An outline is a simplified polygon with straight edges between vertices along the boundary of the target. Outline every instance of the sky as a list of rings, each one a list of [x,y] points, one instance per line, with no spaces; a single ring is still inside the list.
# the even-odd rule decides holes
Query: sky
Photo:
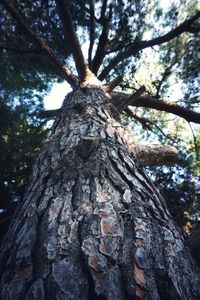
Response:
[[[46,110],[56,109],[61,107],[63,101],[67,93],[69,93],[71,90],[69,84],[66,82],[62,82],[64,83],[55,83],[52,88],[50,92],[46,97],[45,95],[44,102],[44,106]]]

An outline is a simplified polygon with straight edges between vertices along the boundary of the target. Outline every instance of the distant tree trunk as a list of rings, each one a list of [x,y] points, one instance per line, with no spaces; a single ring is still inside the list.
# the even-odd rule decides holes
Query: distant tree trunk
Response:
[[[50,137],[35,164],[28,191],[12,223],[7,237],[1,251],[0,272],[1,278],[0,299],[30,300],[97,299],[138,299],[155,300],[159,299],[184,300],[200,299],[200,273],[184,244],[184,240],[170,215],[163,199],[128,149],[128,136],[116,118],[117,114],[101,89],[95,88],[80,88],[66,97],[60,117],[55,123]]]

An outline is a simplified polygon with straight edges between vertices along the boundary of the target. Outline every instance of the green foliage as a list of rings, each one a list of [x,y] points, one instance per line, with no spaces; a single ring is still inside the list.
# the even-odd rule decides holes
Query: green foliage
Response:
[[[179,151],[179,164],[172,167],[159,167],[155,168],[147,169],[148,172],[152,177],[156,185],[159,189],[161,193],[164,197],[167,203],[168,208],[179,226],[183,229],[186,235],[191,233],[192,230],[199,228],[200,222],[200,215],[199,211],[200,207],[200,200],[199,167],[196,160],[193,156],[194,156],[194,151],[189,150],[184,152],[182,148],[182,151]]]
[[[16,204],[21,200],[24,195],[35,157],[47,135],[47,130],[43,129],[43,125],[40,121],[30,122],[27,117],[27,107],[23,107],[22,105],[16,105],[13,109],[1,101],[0,104],[0,213],[0,241],[4,234],[11,217],[13,214]]]
[[[56,81],[60,81],[61,78],[50,61],[48,59],[40,48],[32,42],[29,36],[25,33],[23,28],[15,22],[11,16],[1,7],[0,26],[0,33],[1,37],[0,46],[0,53],[1,57],[0,64],[1,71],[0,78],[0,85],[2,96],[13,95],[18,96],[18,93],[25,96],[28,90],[30,92],[28,96],[29,100],[34,95],[33,91],[35,90],[39,93],[43,93],[47,92],[49,87]],[[55,53],[62,57],[62,59],[66,58],[69,54],[68,46],[63,41],[63,34],[61,28],[61,24],[56,10],[54,1],[25,1],[15,1],[16,8],[24,15],[28,24],[43,41],[44,43],[48,42],[48,46],[52,48]]]

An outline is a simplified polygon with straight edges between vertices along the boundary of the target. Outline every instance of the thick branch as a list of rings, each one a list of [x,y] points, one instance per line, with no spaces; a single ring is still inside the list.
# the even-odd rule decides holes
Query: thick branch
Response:
[[[197,11],[197,12],[194,16],[189,19],[186,19],[184,22],[174,29],[170,31],[166,34],[157,38],[148,41],[144,41],[134,42],[129,45],[126,49],[126,50],[121,52],[107,65],[99,76],[99,80],[104,80],[112,69],[119,63],[131,56],[135,56],[139,51],[148,47],[153,47],[153,46],[162,44],[169,41],[185,32],[194,32],[194,27],[192,27],[192,25],[200,16],[200,11]]]
[[[118,76],[111,81],[109,83],[106,88],[106,91],[109,93],[110,92],[122,82],[123,78],[122,76]]]
[[[145,86],[141,86],[136,92],[129,97],[123,101],[120,101],[120,102],[117,107],[119,111],[123,111],[125,109],[130,105],[134,105],[134,103],[138,98],[139,96],[145,92]]]
[[[89,70],[84,58],[78,38],[74,28],[70,11],[68,7],[67,1],[63,0],[56,0],[60,17],[62,21],[65,37],[67,42],[70,46],[72,53],[76,66],[77,71],[79,75],[81,82],[84,81],[88,71]]]
[[[118,109],[118,107],[120,103],[130,103],[127,105],[138,107],[145,107],[167,112],[171,113],[183,118],[189,122],[192,122],[200,124],[200,113],[193,111],[190,110],[173,103],[168,103],[164,101],[158,100],[150,96],[144,95],[146,96],[140,96],[137,98],[133,97],[133,101],[131,104],[131,95],[123,93],[113,92],[111,94],[112,100],[111,100],[114,106]],[[120,105],[122,106],[123,105],[124,106],[123,110],[126,110],[127,106],[126,107],[122,104]]]
[[[188,28],[188,32],[193,33],[199,33],[200,31],[200,25],[199,27],[191,26],[189,30]]]
[[[93,65],[93,71],[96,75],[103,61],[104,57],[106,53],[106,48],[108,40],[109,26],[110,21],[112,17],[112,7],[110,7],[109,15],[107,16],[105,15],[106,11],[106,7],[107,1],[104,1],[103,6],[101,18],[101,23],[103,27],[102,30],[99,40],[98,46],[94,57],[92,65]]]
[[[149,145],[143,144],[139,144],[135,151],[136,151],[136,156],[142,166],[151,166],[168,165],[172,165],[178,162],[178,152],[174,147],[167,145],[153,144]]]
[[[155,99],[149,96],[141,96],[134,102],[134,106],[139,107],[145,107],[152,108],[158,110],[167,112],[172,113],[183,118],[189,122],[200,123],[200,113],[187,109],[176,104],[170,103],[169,103]]]
[[[0,2],[3,6],[11,15],[14,19],[17,22],[23,27],[23,31],[29,36],[34,43],[38,45],[51,61],[57,69],[71,86],[74,88],[77,86],[77,80],[76,78],[68,68],[63,64],[60,61],[53,52],[36,34],[28,25],[25,21],[25,17],[20,15],[19,14],[15,7],[10,3],[9,3],[5,0],[0,0]]]
[[[89,66],[92,70],[92,53],[94,44],[95,36],[95,20],[94,5],[94,1],[92,0],[90,0],[90,41],[88,53],[88,60]]]
[[[106,13],[107,5],[108,0],[103,0],[102,2],[101,13],[100,20],[99,18],[100,24],[102,22],[104,18]]]

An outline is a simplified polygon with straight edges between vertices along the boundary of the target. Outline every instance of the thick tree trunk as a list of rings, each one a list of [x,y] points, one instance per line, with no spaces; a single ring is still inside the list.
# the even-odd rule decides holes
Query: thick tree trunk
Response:
[[[52,134],[36,162],[27,194],[13,221],[1,252],[1,260],[0,271],[1,275],[0,298],[5,300],[82,299],[138,299],[155,300],[159,299],[184,300],[200,299],[200,272],[185,248],[183,239],[178,229],[172,220],[164,201],[130,152],[128,137],[119,122],[115,120],[116,112],[100,89],[81,88],[66,97],[60,118],[54,125]]]

